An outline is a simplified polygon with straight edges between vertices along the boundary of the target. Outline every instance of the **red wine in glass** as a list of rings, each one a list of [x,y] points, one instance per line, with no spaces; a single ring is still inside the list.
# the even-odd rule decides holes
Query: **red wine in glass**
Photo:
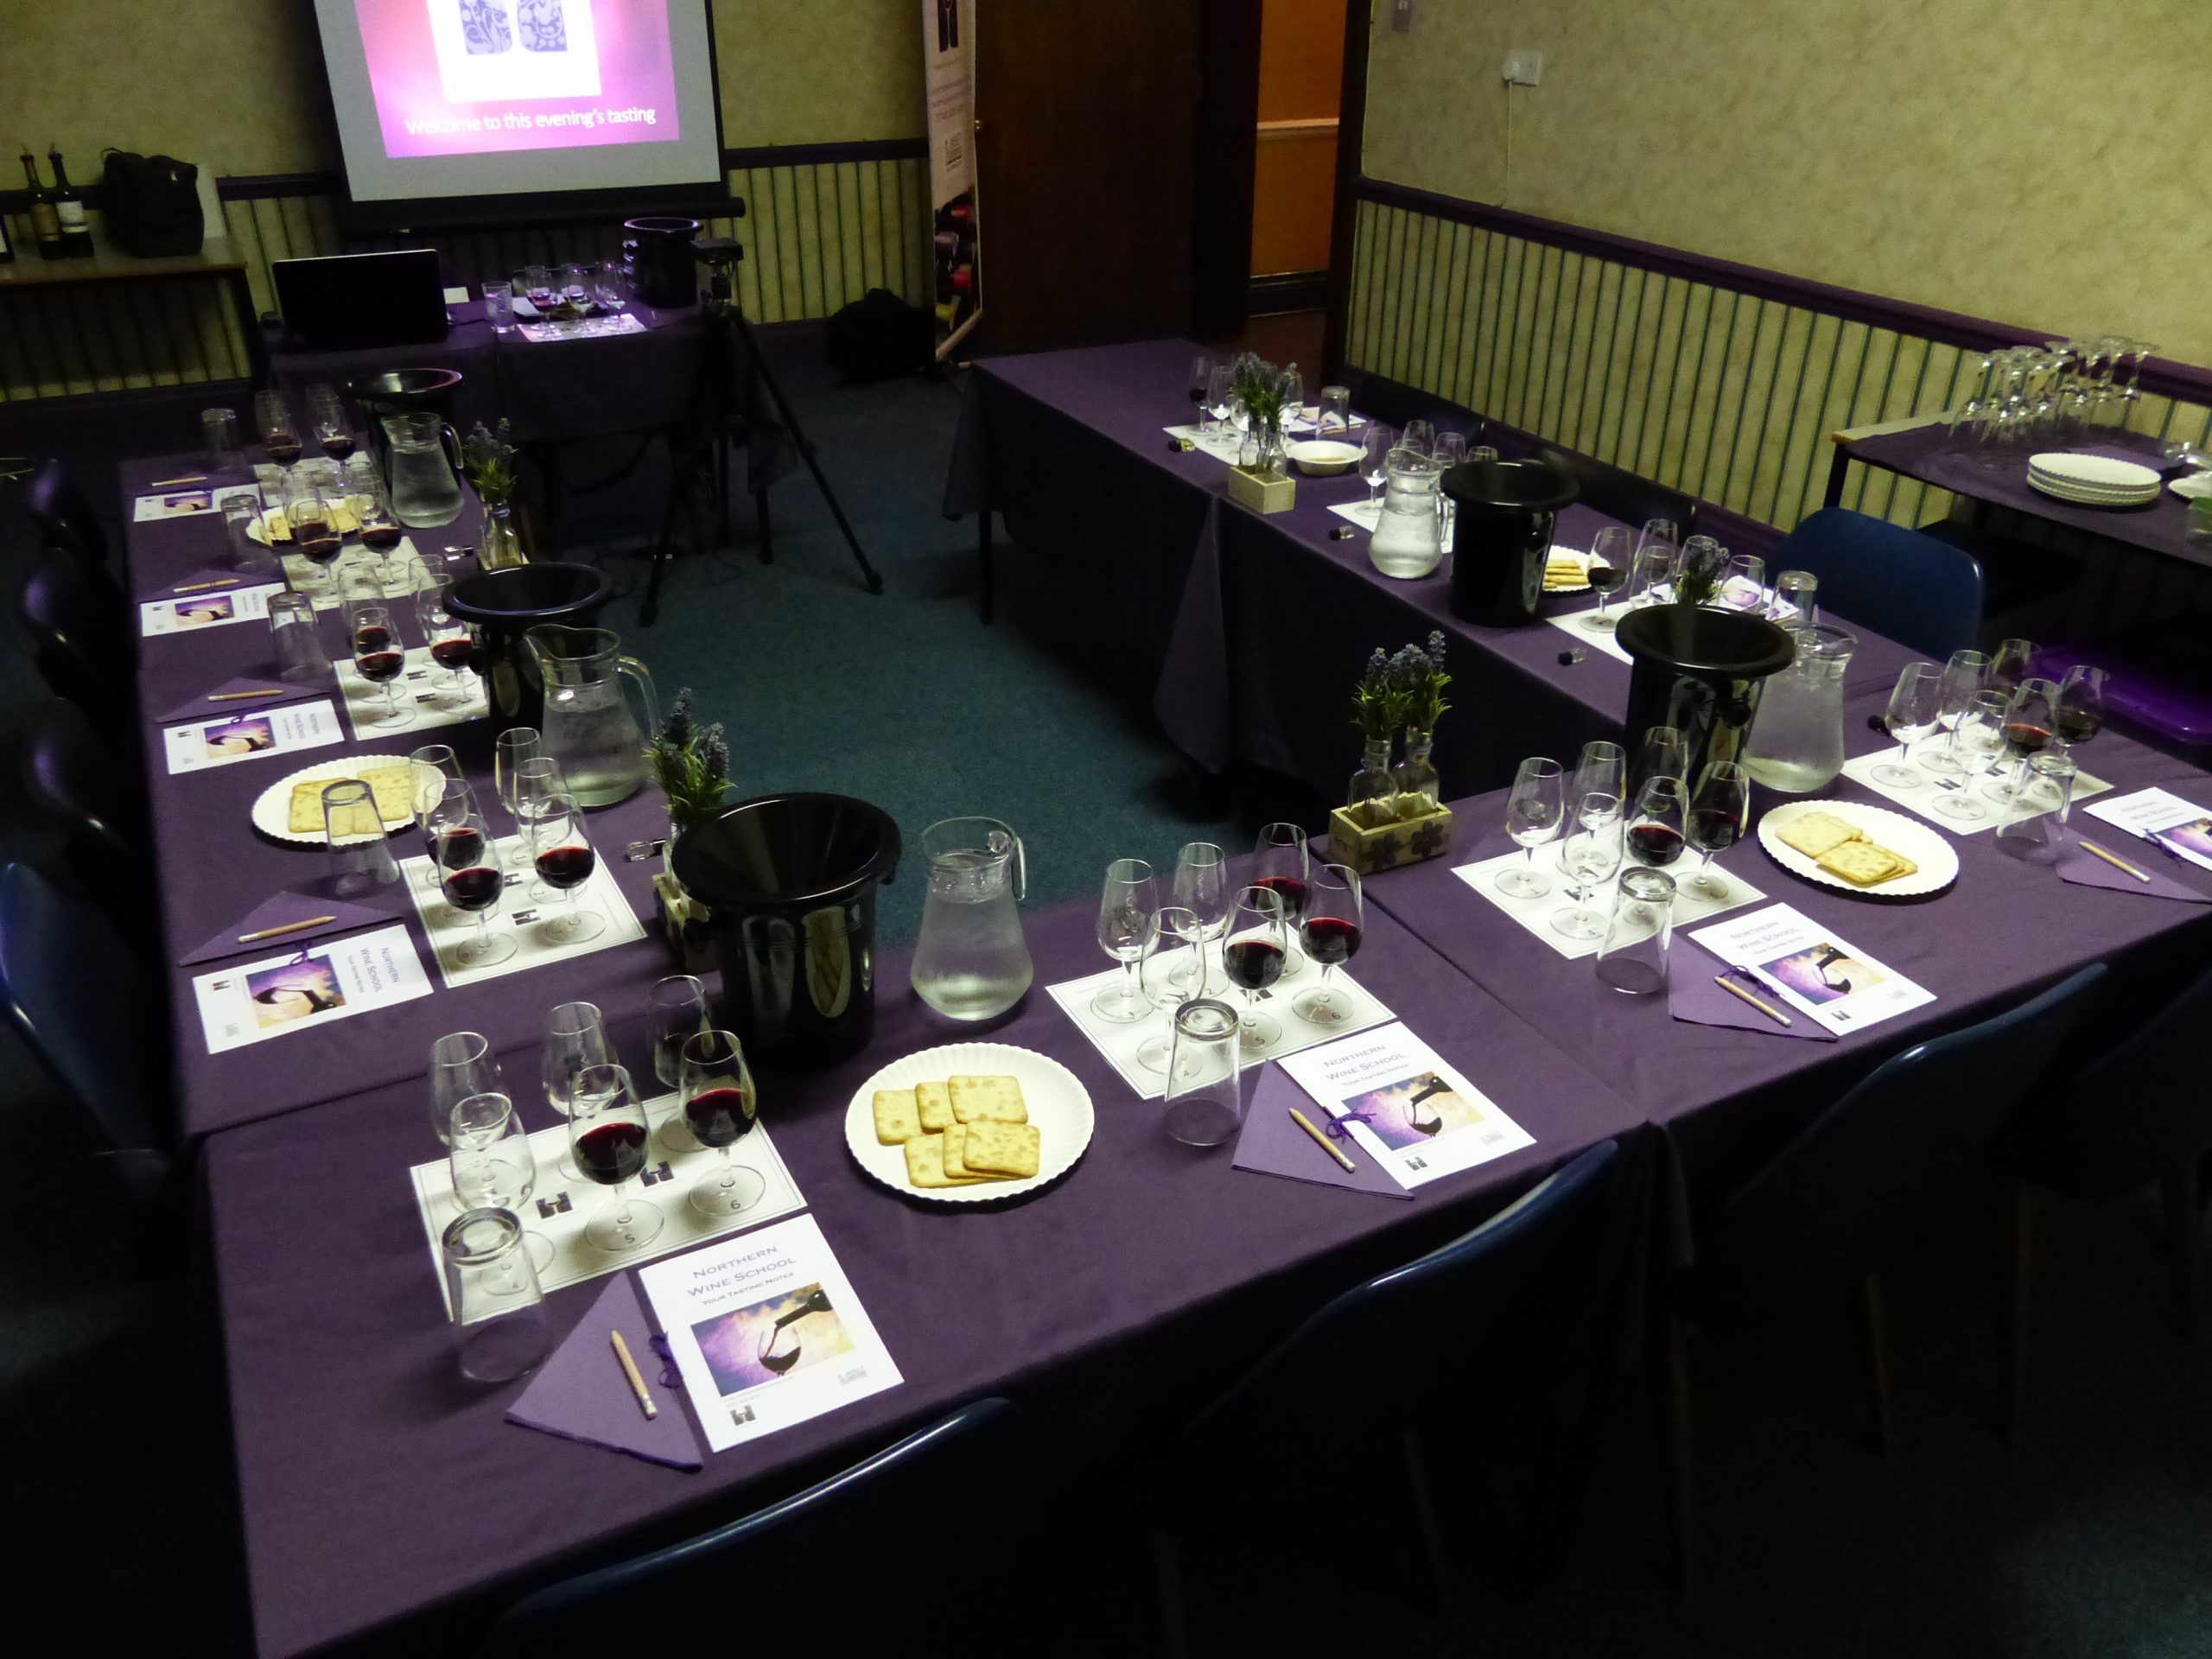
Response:
[[[2091,741],[2101,732],[2104,721],[2101,712],[2090,709],[2062,707],[2056,715],[2055,724],[2058,736],[2069,745],[2082,744]]]
[[[396,680],[404,665],[404,652],[390,650],[372,650],[356,652],[355,665],[363,678],[372,683],[382,684]]]
[[[353,454],[356,447],[355,441],[351,435],[340,434],[326,435],[321,440],[321,447],[327,456],[334,460],[342,461]]]
[[[563,892],[577,887],[588,879],[595,865],[595,852],[591,847],[570,845],[549,849],[537,855],[535,862],[538,876],[550,887]]]
[[[1358,923],[1336,917],[1312,917],[1303,921],[1302,934],[1307,952],[1316,962],[1326,966],[1341,965],[1357,953],[1363,931]]]
[[[1270,875],[1256,879],[1251,885],[1274,893],[1279,899],[1286,921],[1295,922],[1302,912],[1306,897],[1306,883],[1297,877],[1283,875]]]
[[[2016,758],[2024,760],[2044,750],[2051,741],[2051,731],[2047,728],[2024,721],[2007,721],[2003,728],[2004,738],[2009,752]]]
[[[1224,948],[1224,966],[1229,978],[1234,984],[1249,992],[1269,988],[1282,976],[1287,955],[1281,948],[1269,940],[1249,938],[1230,940]]]
[[[596,1184],[615,1186],[633,1178],[644,1169],[647,1154],[647,1130],[643,1125],[627,1122],[603,1123],[575,1137],[571,1150],[579,1172]]]
[[[503,878],[498,869],[486,866],[474,866],[459,869],[448,869],[443,878],[442,885],[448,901],[463,912],[473,913],[490,908],[499,898]]]
[[[302,452],[302,446],[297,437],[279,433],[265,439],[265,448],[271,461],[280,466],[289,467],[299,459]]]
[[[433,844],[433,855],[440,868],[450,870],[461,869],[477,864],[482,855],[484,841],[482,831],[471,825],[459,825],[443,828],[436,831]]]
[[[439,666],[456,671],[469,667],[473,660],[475,648],[474,641],[467,638],[435,640],[429,647],[431,658]]]
[[[355,633],[355,647],[357,652],[386,650],[391,645],[391,638],[389,629],[383,625],[372,623],[361,626]]]
[[[1684,841],[1681,834],[1669,825],[1658,823],[1637,823],[1629,828],[1625,837],[1630,857],[1637,863],[1649,868],[1663,868],[1677,861],[1683,849]]]
[[[1741,823],[1736,813],[1725,808],[1693,808],[1688,817],[1690,842],[1700,849],[1716,853],[1725,850],[1736,843],[1741,833]]]
[[[757,1107],[749,1090],[733,1085],[703,1089],[684,1102],[683,1110],[687,1125],[702,1145],[718,1148],[734,1143],[753,1128]]]
[[[360,531],[361,541],[368,549],[381,552],[387,551],[397,546],[401,538],[402,532],[398,525],[382,523],[372,523],[364,526]]]
[[[297,542],[302,553],[317,566],[327,567],[335,560],[342,546],[342,536],[326,524],[311,523],[302,528]]]

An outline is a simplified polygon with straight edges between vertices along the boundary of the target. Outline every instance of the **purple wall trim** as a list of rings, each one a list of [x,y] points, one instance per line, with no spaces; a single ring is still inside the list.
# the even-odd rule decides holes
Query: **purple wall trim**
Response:
[[[2020,344],[2040,344],[2052,331],[2031,329],[1930,308],[1363,176],[1356,188],[1358,199],[1513,236],[1901,333],[1973,350]],[[2139,383],[2145,391],[2202,404],[2212,404],[2212,370],[2154,357],[2145,361]]]

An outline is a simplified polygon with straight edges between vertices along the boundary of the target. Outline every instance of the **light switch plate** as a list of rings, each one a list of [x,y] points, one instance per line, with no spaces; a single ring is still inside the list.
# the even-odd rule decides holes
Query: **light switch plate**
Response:
[[[1503,71],[1503,78],[1509,84],[1532,86],[1540,84],[1543,61],[1543,53],[1522,48],[1515,48],[1506,54]]]
[[[1412,31],[1414,17],[1414,0],[1392,0],[1391,27],[1394,32],[1408,33]]]

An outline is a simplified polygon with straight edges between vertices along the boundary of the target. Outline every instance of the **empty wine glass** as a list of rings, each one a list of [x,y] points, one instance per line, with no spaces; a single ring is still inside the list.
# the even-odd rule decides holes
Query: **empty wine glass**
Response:
[[[1564,812],[1563,769],[1557,761],[1537,756],[1521,762],[1509,795],[1506,815],[1509,835],[1525,850],[1523,861],[1508,867],[1496,880],[1498,890],[1516,898],[1538,898],[1550,892],[1550,880],[1535,867],[1535,849],[1554,839],[1560,833]]]
[[[727,1031],[711,1028],[691,1034],[681,1049],[679,1089],[683,1115],[691,1133],[702,1146],[718,1149],[719,1164],[690,1188],[688,1201],[701,1214],[717,1218],[743,1212],[760,1200],[766,1183],[756,1171],[733,1160],[732,1148],[755,1125],[758,1106],[756,1087],[737,1036]]]
[[[1656,726],[1647,728],[1638,747],[1636,760],[1629,773],[1630,787],[1640,791],[1643,785],[1656,778],[1669,777],[1687,785],[1688,744],[1681,730],[1670,726]]]
[[[1974,693],[1961,711],[1952,733],[1951,751],[1960,767],[1959,779],[1938,779],[1943,788],[1933,803],[1935,812],[1963,823],[1986,821],[1990,813],[1974,788],[2004,749],[2003,726],[2010,699],[2005,693],[1985,690]]]
[[[512,817],[516,815],[516,771],[524,761],[538,758],[542,752],[540,734],[537,728],[520,727],[502,731],[496,738],[494,747],[494,779],[496,793]]]
[[[649,1154],[649,1126],[642,1105],[636,1097],[626,1070],[613,1063],[583,1066],[575,1078],[568,1127],[571,1156],[581,1177],[612,1189],[612,1204],[586,1225],[585,1236],[597,1248],[613,1255],[642,1248],[659,1234],[664,1218],[656,1205],[628,1197],[626,1185],[645,1169]]]
[[[1255,838],[1251,884],[1272,890],[1281,901],[1288,933],[1294,937],[1305,901],[1310,857],[1308,838],[1301,825],[1284,821],[1263,825]],[[1303,965],[1294,943],[1287,943],[1282,977],[1294,977]]]
[[[1729,607],[1764,615],[1769,608],[1769,597],[1766,591],[1764,559],[1751,554],[1734,554],[1729,558],[1720,589],[1720,603]]]
[[[1622,802],[1618,795],[1591,792],[1580,798],[1573,824],[1560,843],[1559,865],[1574,903],[1572,907],[1556,912],[1550,918],[1551,927],[1569,938],[1586,940],[1603,938],[1608,917],[1605,911],[1592,907],[1589,901],[1594,892],[1605,889],[1622,862]]]
[[[449,1167],[454,1195],[464,1208],[489,1207],[518,1211],[535,1190],[537,1166],[530,1142],[510,1097],[505,1092],[491,1090],[467,1096],[454,1106],[448,1122]]]
[[[1984,681],[1984,689],[2001,692],[2009,696],[2031,672],[2036,647],[2028,639],[2015,638],[2004,640],[1991,660]]]
[[[1147,1038],[1138,1048],[1135,1058],[1148,1071],[1166,1074],[1173,1058],[1173,1024],[1174,1011],[1186,1001],[1200,997],[1205,987],[1203,948],[1204,925],[1194,913],[1181,906],[1170,905],[1160,907],[1139,965],[1140,992],[1150,1008],[1166,1012],[1168,1031]],[[1184,950],[1198,959],[1196,971],[1189,971]]]
[[[1624,524],[1601,527],[1593,539],[1587,563],[1587,579],[1599,601],[1596,611],[1585,618],[1584,626],[1596,631],[1610,631],[1617,626],[1618,619],[1608,614],[1606,606],[1610,595],[1628,583],[1634,558],[1634,533]]]
[[[1401,441],[1402,446],[1413,450],[1426,459],[1431,455],[1437,437],[1433,422],[1423,419],[1414,419],[1406,423]]]
[[[1138,977],[1138,964],[1150,948],[1159,929],[1159,895],[1156,877],[1147,861],[1123,857],[1109,862],[1103,880],[1096,936],[1103,950],[1123,968],[1113,984],[1098,991],[1090,1006],[1094,1015],[1114,1023],[1131,1023],[1143,1017],[1151,1008]]]
[[[505,881],[499,855],[480,814],[460,813],[447,820],[435,846],[435,859],[445,900],[452,907],[475,918],[477,932],[454,949],[454,959],[459,967],[489,967],[511,958],[518,950],[513,939],[491,932],[489,920],[499,910]]]
[[[1368,508],[1376,509],[1377,502],[1376,492],[1388,479],[1389,454],[1399,443],[1398,435],[1391,428],[1371,419],[1363,430],[1359,473],[1370,489]]]
[[[549,942],[558,944],[580,944],[600,937],[607,931],[607,918],[597,911],[581,907],[577,895],[596,868],[596,855],[585,825],[582,810],[572,795],[554,792],[544,797],[533,814],[524,820],[525,839],[539,879],[566,898],[568,912],[544,925],[541,932]]]
[[[1955,730],[1962,715],[1981,690],[1988,665],[1988,657],[1976,650],[1962,649],[1953,652],[1945,665],[1939,687],[1937,721],[1945,739],[1944,744],[1923,753],[1919,763],[1923,770],[1936,775],[1939,781],[1958,779],[1964,768],[1954,752]]]
[[[1587,815],[1589,797],[1599,795],[1611,798],[1614,817],[1618,817],[1625,796],[1625,757],[1619,745],[1600,740],[1586,743],[1581,751],[1567,798],[1582,804],[1582,821],[1586,827],[1591,821]]]
[[[486,1038],[472,1030],[448,1033],[435,1040],[430,1048],[429,1073],[430,1116],[433,1129],[442,1143],[450,1143],[453,1109],[469,1096],[504,1090],[500,1070]]]
[[[1205,944],[1219,938],[1226,924],[1230,896],[1226,880],[1226,854],[1216,843],[1188,842],[1179,850],[1172,890],[1174,903],[1197,917],[1201,931],[1201,944],[1185,970],[1196,970],[1202,981],[1206,971]]]
[[[680,1061],[684,1043],[693,1035],[712,1026],[705,984],[694,976],[672,976],[658,980],[648,996],[648,1026],[656,1077],[666,1088],[676,1089],[681,1081]]]
[[[1350,1016],[1344,1006],[1336,1000],[1330,982],[1332,969],[1357,955],[1363,932],[1363,901],[1360,878],[1355,871],[1340,864],[1323,863],[1312,868],[1301,931],[1306,954],[1321,967],[1320,984],[1295,1001],[1292,1011],[1310,1023],[1326,1026],[1341,1022]]]
[[[1662,603],[1672,575],[1676,551],[1669,544],[1648,540],[1638,546],[1632,563],[1624,607],[1632,609]]]
[[[1253,884],[1239,889],[1232,903],[1223,951],[1224,976],[1244,993],[1240,1039],[1247,1053],[1262,1052],[1281,1040],[1281,1024],[1257,1009],[1255,998],[1275,984],[1284,973],[1287,939],[1285,907],[1277,891]]]
[[[576,1077],[588,1066],[613,1063],[617,1057],[609,1039],[601,1010],[592,1002],[578,1001],[557,1004],[548,1015],[545,1036],[541,1046],[541,1078],[550,1107],[561,1116],[570,1116]]]
[[[1217,438],[1224,432],[1236,407],[1233,370],[1229,364],[1216,364],[1209,372],[1205,413],[1211,417],[1214,434]]]
[[[1917,788],[1927,780],[1909,765],[1911,744],[1938,728],[1944,670],[1929,662],[1911,662],[1904,666],[1893,688],[1884,718],[1886,731],[1901,744],[1899,759],[1877,765],[1870,773],[1874,779],[1897,788]]]
[[[1741,763],[1713,760],[1703,768],[1688,807],[1685,828],[1688,844],[1702,854],[1699,871],[1684,884],[1688,890],[1707,898],[1725,900],[1733,892],[1712,868],[1714,855],[1738,842],[1747,826],[1750,804],[1750,777]]]

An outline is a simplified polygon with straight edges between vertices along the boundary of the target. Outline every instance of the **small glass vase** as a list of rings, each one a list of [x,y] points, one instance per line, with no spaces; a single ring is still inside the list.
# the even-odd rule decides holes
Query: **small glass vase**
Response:
[[[1435,813],[1440,806],[1441,781],[1430,759],[1433,739],[1432,731],[1409,726],[1405,732],[1405,755],[1393,769],[1394,794],[1393,809],[1399,821],[1410,821]]]
[[[479,569],[487,570],[518,567],[527,561],[512,520],[512,506],[505,501],[487,502],[485,524],[479,554]]]
[[[1370,827],[1389,821],[1394,815],[1396,785],[1391,764],[1391,739],[1366,739],[1360,767],[1352,774],[1347,791],[1346,805],[1355,817],[1363,818]]]

